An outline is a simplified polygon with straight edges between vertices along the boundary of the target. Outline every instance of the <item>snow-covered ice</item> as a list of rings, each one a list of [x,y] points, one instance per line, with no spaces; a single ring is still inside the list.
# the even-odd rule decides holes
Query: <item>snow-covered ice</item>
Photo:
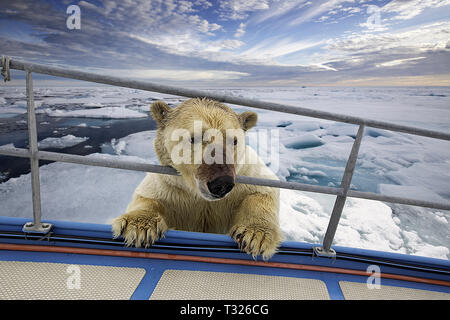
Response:
[[[433,201],[450,201],[450,153],[449,142],[371,128],[366,128],[352,184],[353,189]],[[450,88],[406,88],[292,88],[210,89],[215,92],[299,106],[436,130],[450,132]],[[449,259],[450,254],[449,212],[410,206],[390,204],[368,200],[348,198],[333,244],[347,246]],[[339,186],[347,159],[357,131],[357,126],[335,122],[247,108],[232,105],[237,111],[252,110],[258,113],[258,125],[249,132],[279,132],[278,166],[272,166],[281,180],[328,186]],[[41,167],[43,217],[51,219],[104,223],[124,212],[134,190],[145,173],[64,163],[52,163]],[[51,96],[44,101],[39,109],[50,116],[65,117],[89,117],[96,113],[100,117],[114,118],[113,108],[127,115],[147,117],[149,104],[156,99],[162,99],[172,105],[178,104],[183,98],[128,89],[103,87],[95,88],[39,89],[39,94]],[[281,189],[280,223],[286,239],[316,243],[320,243],[326,230],[335,197],[326,195]],[[115,157],[158,164],[153,148],[154,131],[142,131],[102,145],[102,153],[91,154],[90,157]],[[30,174],[26,174],[0,184],[0,215],[32,217]],[[0,92],[3,102],[25,100],[18,91]],[[71,101],[80,106],[60,110],[50,103],[62,104]],[[271,151],[270,145],[258,145],[258,152]],[[0,114],[2,108],[10,106],[0,103]]]
[[[316,147],[323,145],[325,142],[320,138],[316,135],[309,133],[296,137],[292,137],[281,141],[284,145],[287,148],[298,149],[302,149]]]
[[[127,203],[131,198],[134,189],[144,177],[145,173],[125,170],[85,166],[66,163],[53,163],[41,167],[40,173],[42,210],[44,219],[49,219],[84,222],[105,223],[119,214],[124,213]],[[31,176],[27,174],[16,178],[12,178],[0,185],[0,201],[2,205],[0,211],[2,216],[27,217],[32,217],[31,186]],[[99,154],[94,154],[90,157],[100,156],[106,159],[112,155]],[[134,157],[125,158],[135,161],[143,161]]]
[[[54,137],[50,137],[42,140],[43,141],[38,142],[38,147],[42,149],[53,148],[61,149],[64,148],[73,146],[88,140],[90,138],[86,137],[78,137],[71,135],[67,135],[59,138]]]
[[[45,109],[41,111],[44,112],[49,116],[54,117],[68,117],[91,118],[116,119],[139,118],[144,118],[149,116],[138,111],[132,110],[122,106],[117,107],[106,107],[91,109],[86,109],[69,111]]]

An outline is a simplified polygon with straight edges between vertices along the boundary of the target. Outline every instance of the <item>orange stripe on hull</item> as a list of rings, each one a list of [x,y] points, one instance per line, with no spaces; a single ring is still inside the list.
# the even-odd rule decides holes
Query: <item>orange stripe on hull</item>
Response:
[[[238,259],[196,256],[173,254],[143,252],[120,250],[99,249],[56,246],[28,245],[14,244],[0,244],[0,250],[27,251],[65,253],[81,254],[138,258],[173,260],[225,264],[241,265],[278,268],[335,273],[363,276],[371,276],[366,272],[361,270],[357,270],[340,268],[298,264],[266,261],[258,261]],[[382,278],[399,280],[445,286],[450,286],[450,281],[432,279],[393,274],[381,273],[380,276]]]

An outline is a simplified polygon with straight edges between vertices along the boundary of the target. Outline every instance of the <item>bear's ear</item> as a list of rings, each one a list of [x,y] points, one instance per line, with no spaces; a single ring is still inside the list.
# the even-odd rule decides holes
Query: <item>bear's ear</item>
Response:
[[[167,117],[167,116],[171,109],[165,102],[160,101],[156,101],[151,105],[150,110],[152,116],[155,121],[157,122],[158,126],[163,126]]]
[[[250,129],[256,125],[257,119],[258,117],[256,113],[254,112],[250,112],[246,111],[246,112],[241,113],[238,117],[241,123],[241,125],[244,131],[246,131]]]

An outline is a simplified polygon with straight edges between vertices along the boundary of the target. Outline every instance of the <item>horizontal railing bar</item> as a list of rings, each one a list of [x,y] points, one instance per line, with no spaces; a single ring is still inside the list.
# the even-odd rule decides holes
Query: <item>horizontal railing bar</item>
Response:
[[[65,162],[88,165],[138,171],[159,173],[173,175],[178,175],[177,171],[171,167],[142,163],[138,163],[121,159],[105,159],[60,153],[43,151],[38,151],[38,158],[42,160]],[[288,182],[243,176],[237,176],[236,181],[238,183],[258,185],[272,187],[318,193],[323,193],[333,195],[343,195],[343,189],[330,187],[316,186],[294,182]],[[369,192],[364,192],[352,190],[347,190],[347,197],[375,200],[437,209],[442,210],[450,210],[450,204],[434,202],[398,197],[387,196]],[[13,156],[27,158],[31,157],[28,149],[7,147],[0,147],[0,155]]]
[[[317,186],[306,184],[294,182],[286,182],[282,181],[259,178],[244,176],[236,176],[236,182],[238,183],[256,185],[286,189],[296,190],[310,192],[327,194],[334,195],[341,195],[344,191],[340,188],[329,187],[321,186]]]
[[[30,158],[31,156],[29,149],[20,148],[10,147],[0,147],[0,155],[17,157],[26,158]]]
[[[156,165],[145,163],[141,163],[120,159],[103,159],[70,154],[66,154],[54,152],[39,151],[37,155],[38,159],[51,161],[72,163],[79,164],[96,166],[113,168],[137,171],[150,172],[173,175],[178,175],[177,171],[170,167]],[[25,158],[30,157],[30,154],[27,149],[6,147],[0,147],[0,155],[13,156]]]
[[[90,157],[52,152],[43,151],[39,151],[37,157],[41,160],[47,160],[52,161],[73,163],[87,165],[113,168],[137,171],[150,172],[162,174],[179,175],[177,171],[171,167],[157,165],[145,163],[141,163],[120,159],[110,159]],[[266,179],[243,176],[236,176],[236,183],[259,185],[262,186],[274,187],[286,189],[297,190],[335,195],[339,195],[342,194],[342,189],[322,186],[316,186],[294,182],[285,182],[277,180]],[[31,156],[27,149],[6,147],[2,147],[0,150],[0,155],[23,157],[27,158]]]
[[[14,60],[10,60],[10,69],[26,70],[38,73],[67,78],[87,81],[123,87],[187,97],[206,97],[223,102],[250,107],[286,113],[354,124],[417,135],[450,141],[450,134],[432,130],[418,128],[362,118],[306,108],[287,105],[238,97],[229,96],[225,94],[219,94],[206,91],[189,89],[130,79],[79,71],[48,66]]]
[[[391,196],[383,195],[369,192],[365,192],[353,190],[348,190],[347,194],[348,197],[356,198],[360,198],[364,199],[381,201],[400,204],[417,206],[435,209],[444,210],[450,210],[450,202],[446,203],[448,204],[437,202],[425,201],[407,198]]]

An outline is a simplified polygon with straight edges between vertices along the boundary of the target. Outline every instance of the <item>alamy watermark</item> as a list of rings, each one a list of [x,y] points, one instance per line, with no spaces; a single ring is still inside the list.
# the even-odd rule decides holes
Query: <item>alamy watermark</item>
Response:
[[[380,289],[381,287],[381,270],[379,266],[377,265],[369,265],[366,271],[369,276],[366,281],[367,287],[369,289]]]
[[[68,267],[67,265],[66,273],[69,274],[66,281],[66,286],[68,290],[77,290],[81,289],[81,271],[80,266],[76,265],[69,265]]]
[[[377,30],[381,28],[382,28],[381,21],[381,16],[380,11],[381,13],[381,8],[375,5],[369,5],[366,12],[370,15],[367,19],[365,25],[368,29],[373,30]]]
[[[80,30],[81,28],[81,11],[79,6],[77,5],[70,5],[69,7],[68,5],[66,12],[69,16],[66,20],[66,25],[69,30]]]

